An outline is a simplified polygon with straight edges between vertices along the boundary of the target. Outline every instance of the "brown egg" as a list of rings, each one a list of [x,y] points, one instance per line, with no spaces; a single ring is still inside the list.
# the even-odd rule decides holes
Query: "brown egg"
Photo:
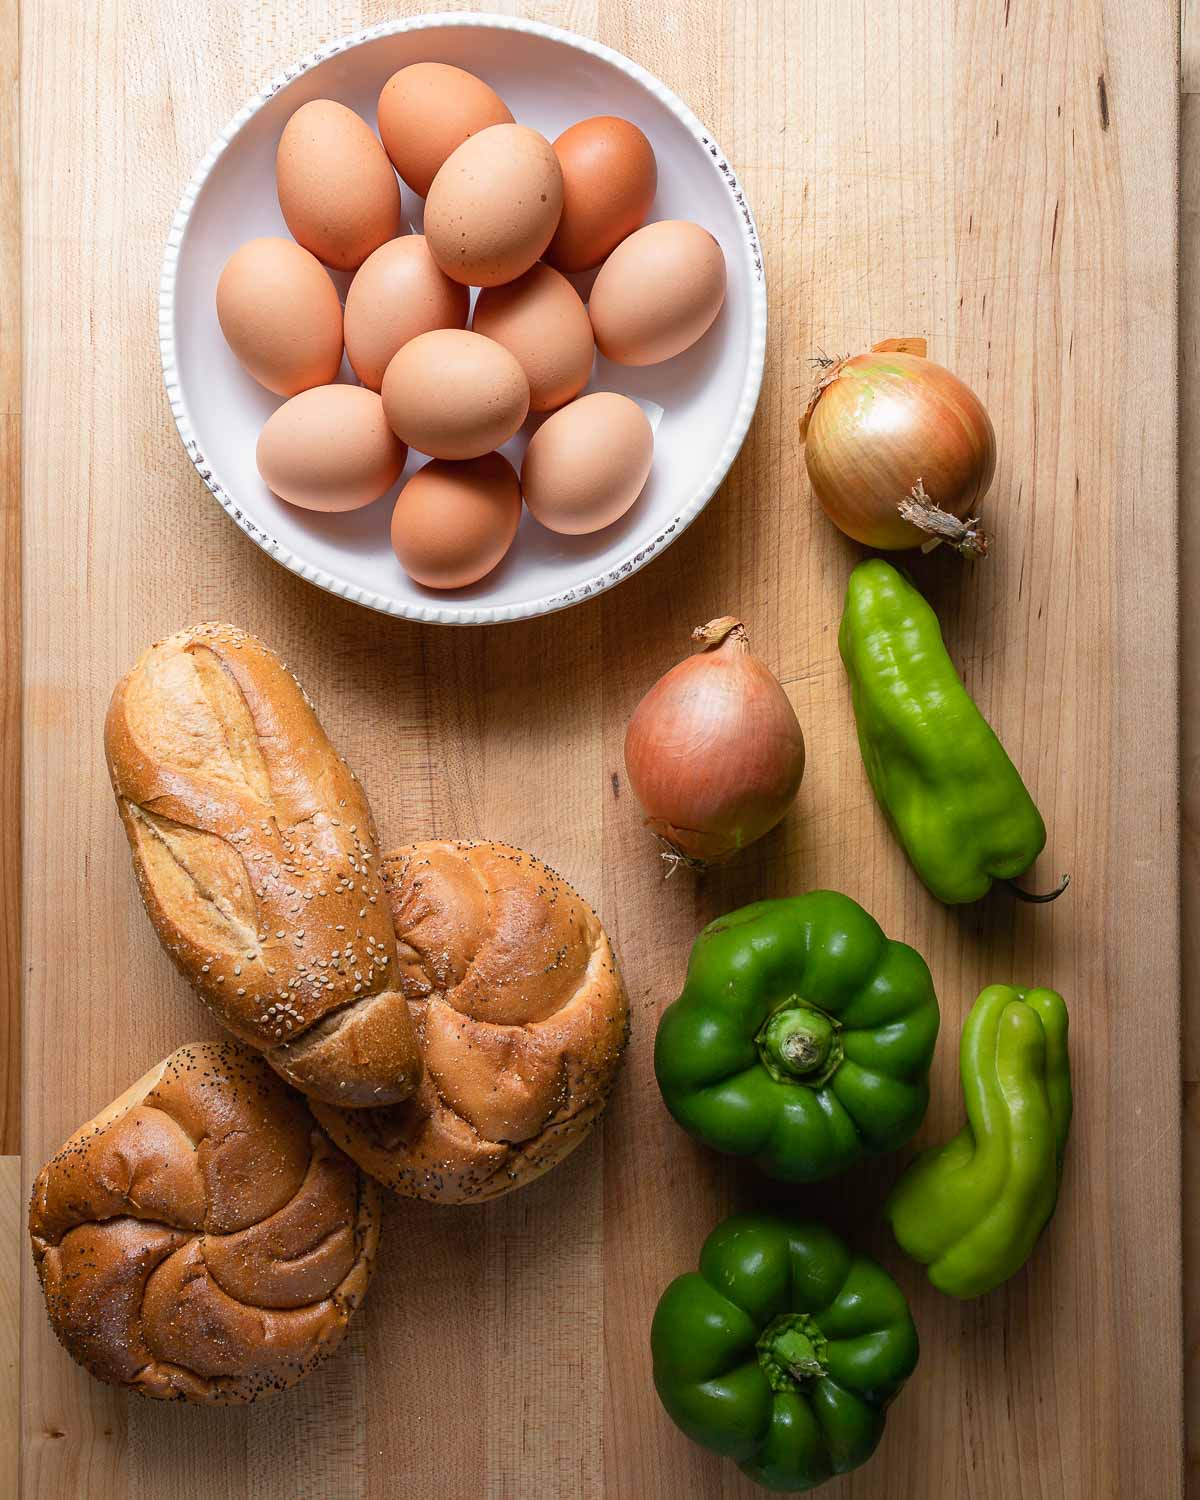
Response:
[[[382,385],[383,405],[392,428],[403,441],[419,451],[443,459],[475,459],[509,440],[525,420],[529,406],[529,385],[520,364],[510,352],[497,343],[472,331],[443,329],[422,334],[406,343],[390,361]]]
[[[431,252],[446,274],[465,284],[488,287],[504,284],[523,274],[542,255],[557,226],[562,206],[562,174],[558,159],[546,138],[530,128],[502,123],[477,132],[456,149],[440,169],[428,193],[423,224]]]
[[[498,95],[480,78],[454,66],[436,62],[421,62],[404,67],[390,77],[379,96],[377,126],[388,154],[404,182],[424,198],[443,162],[470,136],[495,124],[512,124],[513,116]]]
[[[661,221],[646,226],[625,239],[605,261],[595,280],[588,306],[597,345],[607,359],[629,366],[651,365],[673,357],[693,345],[711,326],[725,298],[726,268],[720,245],[708,231],[687,221]]]
[[[345,308],[346,353],[358,378],[372,390],[380,390],[386,367],[397,350],[412,338],[437,328],[465,328],[469,312],[469,289],[447,277],[434,262],[423,236],[412,234],[393,239],[375,250],[357,271],[347,294]]]
[[[575,397],[587,382],[594,359],[594,343],[588,314],[577,292],[565,278],[544,263],[537,263],[519,279],[501,287],[482,290],[476,303],[473,324],[475,331],[501,344],[518,359],[530,384],[530,411],[539,412],[553,410]]]
[[[547,419],[530,440],[521,472],[521,485],[529,511],[549,530],[572,535],[594,532],[622,517],[644,488],[653,458],[653,432],[641,407],[624,395],[602,392],[581,397]]]
[[[261,477],[276,494],[293,505],[316,511],[337,512],[357,509],[379,498],[394,484],[404,467],[408,451],[389,428],[379,395],[360,387],[336,384],[313,388],[288,400],[273,413],[259,435],[256,457]]]
[[[463,587],[481,579],[501,561],[515,537],[521,513],[521,494],[515,471],[502,455],[492,452],[460,463],[433,459],[408,480],[397,498],[391,525],[391,543],[402,566],[413,579],[426,587],[443,589]]]
[[[377,247],[400,233],[401,205],[399,186],[387,155],[376,136],[355,112],[334,101],[323,99],[304,104],[291,116],[281,135],[276,156],[277,191],[283,216],[293,237],[328,266],[344,270],[355,270]]]
[[[617,245],[647,220],[657,188],[657,167],[653,150],[645,134],[629,121],[613,116],[597,116],[576,123],[558,137],[553,145],[563,172],[564,202],[558,227],[546,253],[546,259],[560,270],[574,273],[599,265]]]
[[[334,380],[342,359],[342,311],[336,290],[327,272],[313,255],[288,238],[266,237],[249,241],[234,252],[221,272],[216,291],[217,316],[225,338],[240,363],[257,382],[278,395],[289,396]]]

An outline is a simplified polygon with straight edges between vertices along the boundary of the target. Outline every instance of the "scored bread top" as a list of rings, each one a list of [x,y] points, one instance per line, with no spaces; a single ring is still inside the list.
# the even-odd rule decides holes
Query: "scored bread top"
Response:
[[[334,1140],[384,1184],[403,1194],[445,1202],[479,1201],[519,1187],[554,1165],[581,1142],[607,1099],[628,1034],[628,1002],[607,935],[593,911],[562,878],[537,858],[511,845],[482,841],[430,841],[384,856],[383,876],[399,943],[400,985],[410,1001],[426,1068],[413,1098],[391,1108],[345,1111],[313,1106]]]
[[[350,1107],[396,1101],[411,1092],[421,1068],[407,1009],[396,990],[395,939],[378,872],[378,842],[368,804],[355,775],[333,748],[299,682],[260,640],[224,623],[186,629],[152,646],[115,689],[105,725],[106,758],[145,905],[164,946],[215,1014],[239,1039],[261,1050],[282,1075],[309,1094]]]
[[[339,1344],[350,1316],[365,1294],[379,1237],[380,1194],[318,1129],[302,1099],[288,1089],[259,1056],[231,1042],[185,1046],[160,1063],[65,1143],[36,1179],[29,1213],[34,1255],[52,1325],[69,1353],[98,1378],[154,1397],[223,1404],[247,1402],[294,1384]]]

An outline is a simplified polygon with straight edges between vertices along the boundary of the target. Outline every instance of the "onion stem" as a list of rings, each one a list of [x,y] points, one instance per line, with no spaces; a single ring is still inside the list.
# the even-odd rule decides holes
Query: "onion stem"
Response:
[[[728,639],[744,652],[749,650],[748,637],[743,623],[734,617],[726,616],[713,620],[702,626],[695,627],[691,633],[691,639],[699,643],[703,643],[706,649],[718,647]]]

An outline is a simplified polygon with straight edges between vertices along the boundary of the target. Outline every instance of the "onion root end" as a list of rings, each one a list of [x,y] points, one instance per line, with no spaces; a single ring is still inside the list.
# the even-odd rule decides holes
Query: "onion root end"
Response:
[[[979,527],[979,517],[960,518],[940,508],[929,496],[925,490],[922,479],[918,478],[909,495],[899,502],[898,509],[903,520],[927,534],[930,540],[923,545],[923,550],[931,550],[932,546],[943,542],[971,559],[986,557],[989,549],[989,538]]]

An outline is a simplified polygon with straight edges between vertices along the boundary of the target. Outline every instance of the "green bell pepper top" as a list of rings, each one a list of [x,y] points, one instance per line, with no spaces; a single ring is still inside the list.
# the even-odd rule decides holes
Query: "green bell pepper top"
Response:
[[[839,637],[840,652],[849,677],[861,755],[874,793],[918,875],[937,898],[948,904],[970,903],[985,895],[994,879],[1012,880],[1030,868],[1047,842],[1044,823],[1014,765],[966,690],[946,650],[935,613],[915,587],[890,564],[874,558],[855,567],[849,581]]]
[[[653,1318],[651,1338],[656,1389],[671,1419],[694,1441],[737,1462],[748,1476],[770,1490],[803,1492],[863,1463],[874,1451],[884,1431],[885,1409],[917,1365],[918,1338],[906,1300],[896,1283],[873,1261],[853,1254],[825,1227],[763,1214],[728,1218],[711,1233],[702,1249],[699,1271],[680,1276],[665,1290]]]
[[[886,1208],[897,1242],[913,1258],[929,1266],[929,1278],[938,1289],[962,1299],[981,1295],[1008,1279],[1024,1264],[1055,1208],[1072,1109],[1067,1012],[1061,996],[1047,988],[1024,991],[1000,984],[983,990],[963,1026],[959,1063],[968,1123],[948,1144],[921,1155],[900,1179]]]
[[[793,1182],[818,1180],[845,1169],[865,1154],[895,1150],[916,1132],[928,1104],[928,1073],[940,1019],[929,969],[913,948],[887,939],[875,921],[849,897],[820,890],[801,897],[758,902],[708,924],[693,945],[684,990],[661,1018],[655,1045],[655,1072],[665,1103],[676,1121],[697,1139],[723,1153],[750,1157],[768,1174]]]

